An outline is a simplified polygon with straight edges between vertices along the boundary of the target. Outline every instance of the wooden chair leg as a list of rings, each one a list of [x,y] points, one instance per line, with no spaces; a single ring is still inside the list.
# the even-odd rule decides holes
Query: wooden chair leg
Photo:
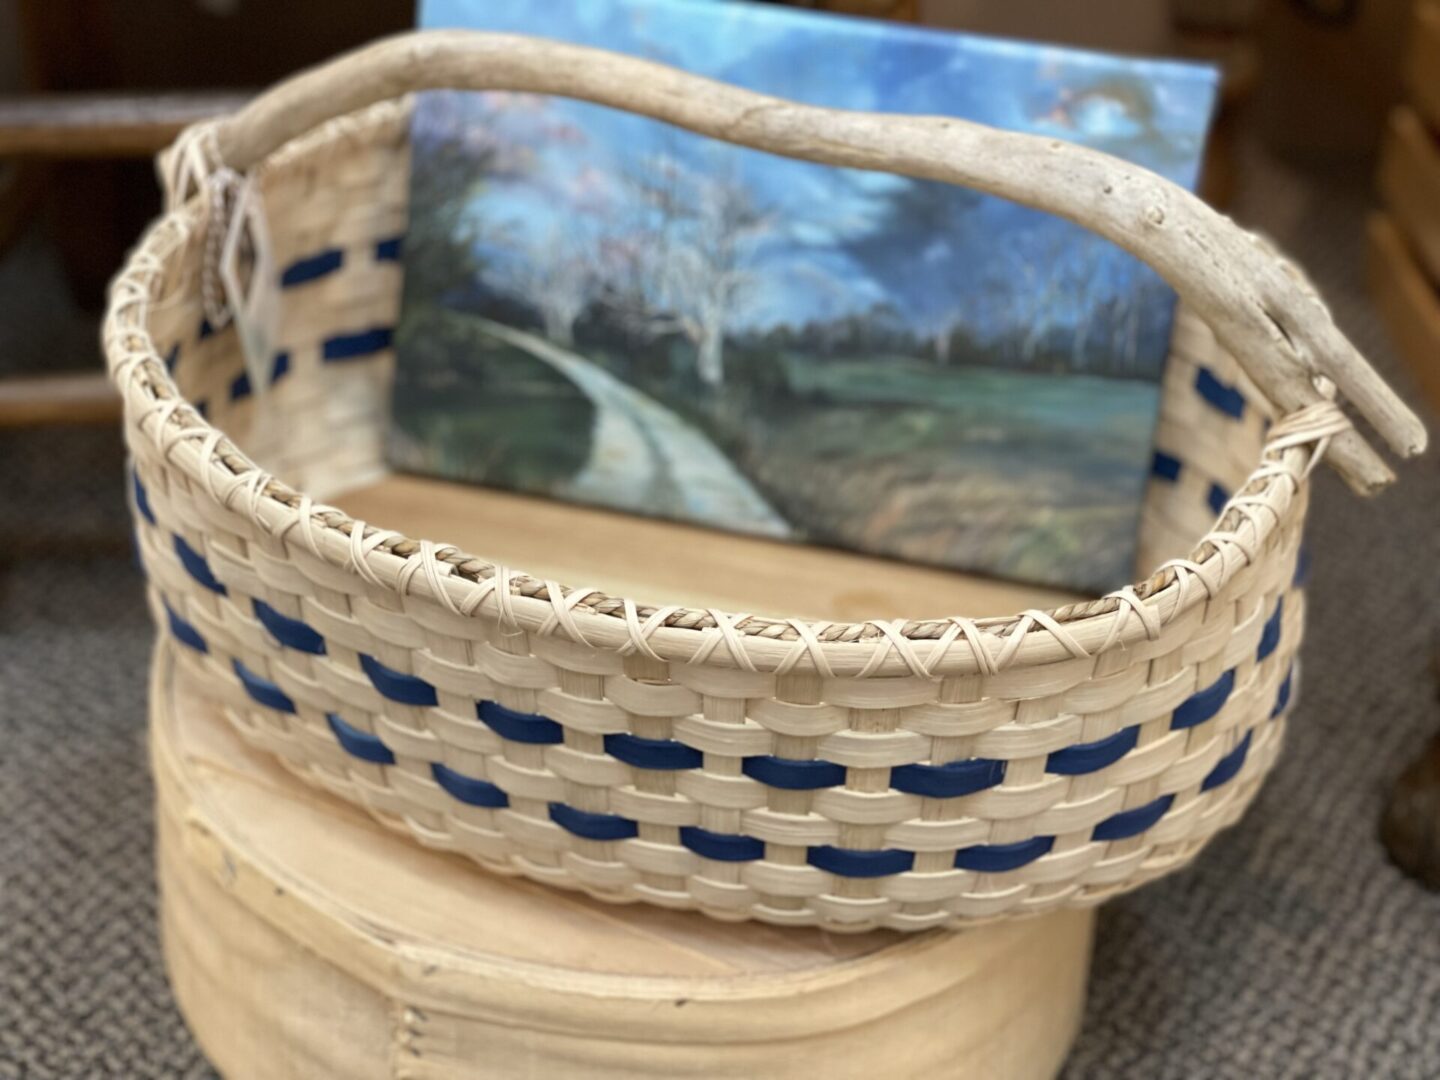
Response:
[[[27,427],[102,424],[109,425],[118,422],[121,415],[120,398],[105,373],[97,371],[48,376],[13,376],[0,379],[0,430]]]

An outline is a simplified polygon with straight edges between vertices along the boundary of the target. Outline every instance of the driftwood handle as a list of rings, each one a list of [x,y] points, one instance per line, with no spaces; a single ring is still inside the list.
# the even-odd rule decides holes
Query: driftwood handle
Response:
[[[216,146],[223,164],[244,171],[290,140],[337,116],[416,90],[444,88],[536,92],[585,100],[652,117],[708,136],[794,158],[950,182],[999,196],[1067,218],[1109,239],[1155,268],[1199,314],[1277,407],[1288,414],[1322,399],[1315,376],[1327,376],[1402,458],[1420,453],[1427,443],[1425,428],[1336,327],[1327,309],[1302,276],[1272,249],[1181,187],[1136,165],[1062,140],[1006,131],[952,118],[891,115],[824,109],[761,95],[655,63],[609,52],[523,36],[457,31],[431,31],[382,40],[283,82],[215,126]],[[1373,492],[1394,480],[1390,468],[1356,430],[1334,436],[1328,458],[1356,491]]]

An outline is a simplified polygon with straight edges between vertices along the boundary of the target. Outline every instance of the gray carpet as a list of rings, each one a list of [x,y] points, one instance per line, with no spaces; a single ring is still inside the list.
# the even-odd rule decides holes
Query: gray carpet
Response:
[[[1320,481],[1311,534],[1314,557],[1302,695],[1280,765],[1243,825],[1216,840],[1194,868],[1111,904],[1103,911],[1085,1027],[1068,1068],[1071,1077],[1440,1077],[1440,896],[1425,893],[1390,867],[1374,837],[1387,785],[1440,719],[1426,667],[1440,619],[1440,469],[1434,456],[1405,470],[1401,487],[1374,503],[1358,503],[1327,475]],[[211,1074],[176,1013],[164,980],[155,935],[149,783],[143,749],[145,671],[150,637],[136,572],[128,559],[118,439],[108,433],[0,435],[0,673],[0,1078],[198,1076]],[[1360,221],[1368,196],[1367,176],[1301,175],[1259,156],[1252,161],[1238,216],[1269,231],[1311,270],[1345,328],[1407,395],[1414,395],[1364,297]],[[43,251],[27,244],[0,267],[0,367],[86,362],[91,340],[53,299]]]

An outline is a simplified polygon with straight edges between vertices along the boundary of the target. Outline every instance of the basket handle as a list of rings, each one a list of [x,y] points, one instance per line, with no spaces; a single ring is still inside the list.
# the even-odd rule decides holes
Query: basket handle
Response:
[[[1331,379],[1398,456],[1409,457],[1425,450],[1426,429],[1337,328],[1324,304],[1300,273],[1271,247],[1179,186],[1134,164],[1063,140],[1007,131],[953,118],[879,114],[825,109],[769,97],[626,55],[525,36],[463,31],[427,31],[384,39],[284,81],[214,126],[215,148],[222,164],[243,172],[286,143],[323,123],[380,101],[425,89],[505,90],[560,95],[631,111],[726,141],[795,158],[959,184],[1056,214],[1107,238],[1152,266],[1203,319],[1271,401],[1287,415],[1325,399],[1316,376]],[[1370,494],[1394,480],[1390,467],[1356,430],[1335,434],[1327,457],[1353,489]]]

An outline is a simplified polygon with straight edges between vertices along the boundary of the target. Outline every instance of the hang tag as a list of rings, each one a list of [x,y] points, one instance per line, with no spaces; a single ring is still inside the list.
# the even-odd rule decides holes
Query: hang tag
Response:
[[[259,186],[253,176],[246,176],[239,182],[221,253],[219,274],[242,350],[253,394],[259,396],[266,391],[277,334],[280,305],[272,252]]]

